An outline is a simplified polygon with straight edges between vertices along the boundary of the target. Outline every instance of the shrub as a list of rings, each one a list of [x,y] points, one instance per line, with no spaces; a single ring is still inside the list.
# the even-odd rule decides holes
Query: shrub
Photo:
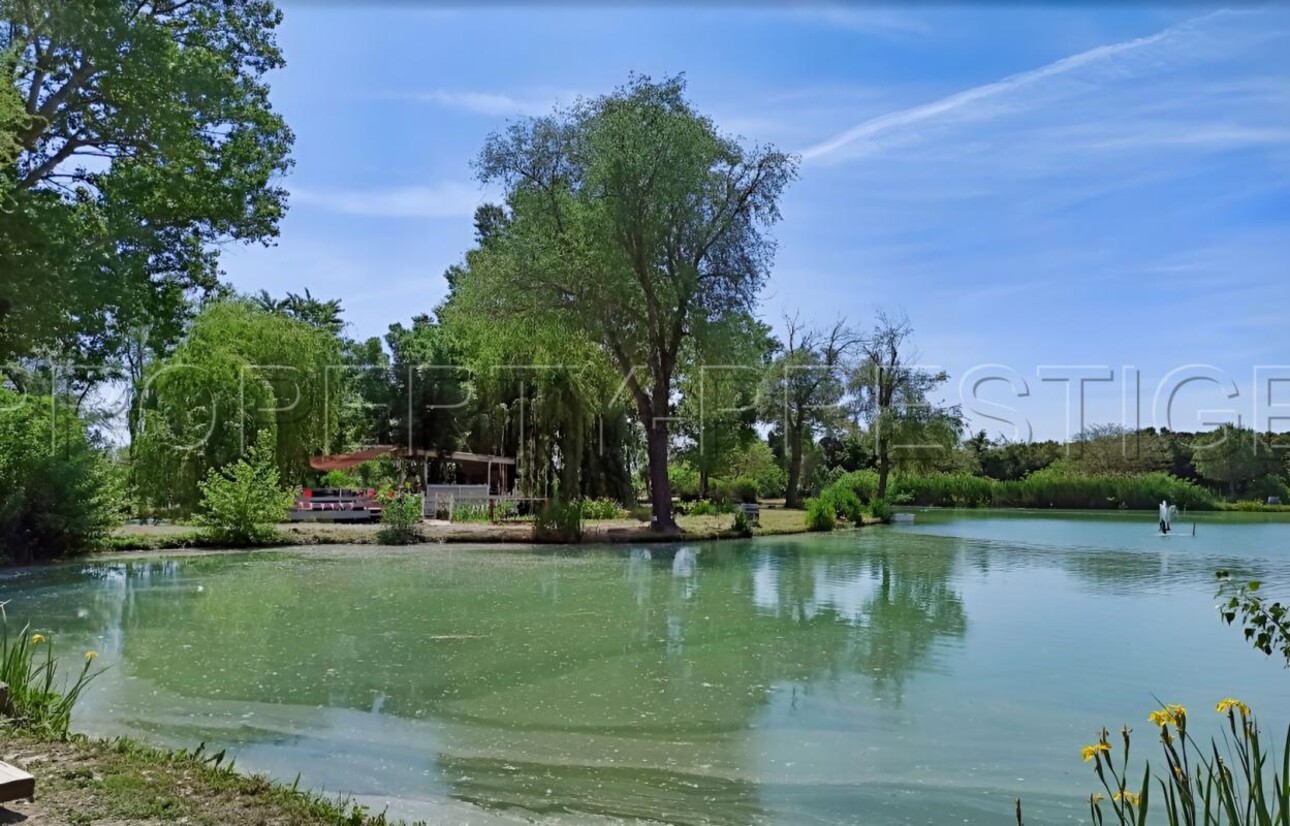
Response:
[[[592,520],[615,519],[621,518],[625,515],[625,511],[619,503],[613,500],[606,498],[591,499],[583,498],[578,503],[582,520]]]
[[[860,525],[863,519],[864,507],[858,496],[847,486],[835,483],[822,491],[819,498],[833,507],[836,516],[844,518],[856,525]]]
[[[893,514],[893,508],[883,499],[874,499],[869,506],[869,512],[870,516],[884,523],[891,523]]]
[[[832,503],[821,498],[811,498],[805,502],[805,523],[808,530],[817,532],[832,531],[835,525],[836,515],[834,507]]]
[[[753,526],[751,517],[747,512],[742,509],[737,509],[734,513],[732,528],[734,532],[743,536],[752,536]]]
[[[870,502],[876,494],[878,483],[878,474],[872,470],[860,470],[843,474],[836,479],[833,484],[850,489],[863,502]]]
[[[356,489],[362,487],[366,487],[357,476],[347,471],[338,469],[330,471],[323,475],[320,486],[325,488]]]
[[[716,505],[709,500],[698,500],[685,507],[684,511],[686,515],[694,516],[715,515],[718,511]]]
[[[581,511],[578,503],[564,503],[553,499],[535,516],[533,534],[535,541],[544,542],[579,542],[582,536]]]
[[[121,517],[125,499],[123,479],[119,469],[89,443],[83,423],[67,407],[55,403],[48,397],[30,399],[0,388],[0,556],[21,564],[79,553],[101,546]]]
[[[683,501],[697,499],[699,495],[699,473],[693,466],[685,462],[668,464],[668,475],[672,493]]]
[[[747,504],[753,504],[757,503],[759,492],[759,486],[756,480],[750,477],[737,477],[730,484],[734,501]]]
[[[420,538],[418,530],[423,514],[423,501],[421,497],[410,493],[395,493],[391,492],[384,495],[381,516],[381,527],[378,533],[378,540],[381,544],[392,545],[412,544]]]
[[[41,736],[65,740],[68,736],[71,711],[82,691],[101,671],[91,673],[92,662],[97,655],[93,651],[87,652],[79,675],[67,685],[59,686],[56,681],[58,661],[54,659],[51,642],[41,634],[31,634],[29,625],[11,639],[7,621],[0,611],[0,682],[8,686],[8,698],[0,708],[0,714],[17,726],[33,731]]]
[[[197,521],[209,539],[222,544],[235,545],[259,544],[269,541],[276,535],[276,524],[286,520],[294,495],[281,487],[277,468],[258,440],[236,462],[222,468],[212,468],[200,485],[202,511]]]

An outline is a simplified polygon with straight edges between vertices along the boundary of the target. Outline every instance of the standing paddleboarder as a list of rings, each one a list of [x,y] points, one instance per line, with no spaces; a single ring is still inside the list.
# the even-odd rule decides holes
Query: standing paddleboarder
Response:
[[[1170,530],[1170,508],[1166,500],[1162,500],[1159,506],[1159,525],[1161,534],[1168,534]]]

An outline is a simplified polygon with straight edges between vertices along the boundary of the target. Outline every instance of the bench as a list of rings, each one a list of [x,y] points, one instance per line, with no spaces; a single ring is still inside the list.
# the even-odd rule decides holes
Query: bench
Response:
[[[759,516],[760,518],[760,505],[757,503],[741,503],[739,506],[740,510],[746,514],[750,519],[752,525],[760,526]]]

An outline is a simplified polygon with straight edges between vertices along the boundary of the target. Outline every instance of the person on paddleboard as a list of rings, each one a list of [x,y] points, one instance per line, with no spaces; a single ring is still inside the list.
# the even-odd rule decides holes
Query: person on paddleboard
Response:
[[[1162,500],[1159,507],[1159,526],[1162,534],[1167,534],[1170,530],[1170,508],[1166,500]]]

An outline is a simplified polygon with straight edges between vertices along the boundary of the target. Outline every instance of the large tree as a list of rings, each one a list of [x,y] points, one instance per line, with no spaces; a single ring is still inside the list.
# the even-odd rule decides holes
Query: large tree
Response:
[[[107,361],[141,338],[162,351],[179,339],[190,297],[217,286],[217,247],[230,241],[269,241],[276,233],[287,195],[273,180],[288,167],[292,134],[269,104],[266,74],[284,63],[274,37],[281,13],[267,0],[0,0],[0,55],[8,72],[1,110],[22,107],[10,132],[14,152],[0,152],[0,171],[9,200],[0,214],[0,363],[39,353],[80,361]],[[0,120],[15,121],[12,111]]]
[[[489,139],[477,163],[483,181],[504,185],[509,219],[493,245],[505,248],[510,263],[491,284],[500,314],[556,317],[605,349],[645,430],[654,525],[657,530],[675,531],[667,469],[674,377],[687,337],[731,313],[748,312],[769,270],[774,246],[766,231],[779,218],[778,199],[796,171],[793,158],[767,147],[746,147],[722,133],[686,100],[681,76],[655,82],[639,75],[611,94],[580,102],[571,109],[517,123]]]
[[[850,381],[856,413],[867,424],[879,475],[875,497],[885,499],[890,472],[896,467],[923,469],[942,461],[958,442],[962,424],[961,409],[931,400],[931,394],[948,379],[944,371],[926,369],[920,366],[913,345],[913,327],[909,320],[880,311],[873,328],[860,342],[860,359]]]
[[[860,341],[843,319],[826,329],[811,328],[802,322],[798,315],[786,319],[786,336],[780,352],[766,372],[761,395],[763,418],[779,427],[784,439],[788,474],[786,501],[787,507],[802,507],[801,484],[804,446],[821,428],[838,421],[844,413],[840,406],[845,393],[845,362],[848,354]]]

